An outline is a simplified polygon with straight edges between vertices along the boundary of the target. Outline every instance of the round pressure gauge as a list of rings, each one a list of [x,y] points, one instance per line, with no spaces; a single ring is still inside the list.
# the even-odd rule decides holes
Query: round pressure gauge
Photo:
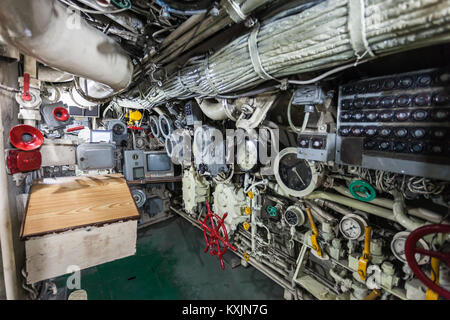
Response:
[[[391,250],[395,257],[403,263],[407,263],[405,255],[405,242],[411,232],[403,231],[394,235],[394,236],[391,242]],[[422,265],[428,263],[430,259],[429,256],[420,255],[419,253],[415,254],[415,258],[419,265]],[[418,247],[426,250],[430,250],[428,244],[421,238],[417,243]]]
[[[236,157],[237,163],[241,170],[245,172],[249,172],[253,170],[257,166],[258,162],[258,146],[257,148],[258,141],[247,137],[243,143],[238,144]]]
[[[305,222],[305,216],[302,210],[298,207],[294,205],[289,207],[288,207],[284,213],[284,219],[286,223],[290,226],[294,226],[301,225]]]
[[[313,163],[297,157],[297,148],[286,148],[277,155],[274,161],[274,174],[276,179],[282,190],[292,196],[301,197],[308,195],[319,185],[319,175]]]
[[[353,214],[348,214],[341,219],[339,226],[340,231],[344,237],[350,240],[362,240],[364,237],[364,232],[366,225],[367,227],[367,222],[361,217],[357,215]]]

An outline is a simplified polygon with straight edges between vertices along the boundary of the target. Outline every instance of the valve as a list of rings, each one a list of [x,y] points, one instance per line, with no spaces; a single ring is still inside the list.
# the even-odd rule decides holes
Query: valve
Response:
[[[308,216],[312,230],[310,239],[311,239],[312,248],[314,249],[319,257],[322,257],[323,255],[322,251],[317,241],[318,231],[318,230],[313,220],[313,219],[310,208],[306,208],[306,212]]]
[[[374,188],[368,183],[362,180],[354,180],[356,181],[352,181],[349,185],[349,190],[352,195],[358,200],[367,202],[371,201],[376,197],[376,193]]]
[[[30,101],[32,100],[32,96],[30,93],[30,75],[29,73],[25,73],[24,76],[23,92],[21,96],[24,101]]]
[[[363,255],[359,258],[357,273],[361,276],[361,280],[365,280],[367,276],[367,267],[369,262],[370,254],[370,245],[371,231],[371,227],[366,225],[365,230],[365,239],[364,244]]]
[[[415,258],[415,254],[419,254],[429,256],[438,259],[449,267],[450,267],[450,253],[446,252],[441,252],[429,250],[417,247],[417,242],[425,236],[438,233],[449,234],[450,232],[450,225],[436,224],[422,226],[411,232],[405,243],[405,256],[409,266],[417,278],[430,289],[445,299],[450,300],[450,291],[447,290],[440,286],[428,277],[421,269]]]
[[[207,213],[203,221],[199,220],[198,221],[203,227],[205,241],[207,245],[204,252],[209,252],[211,256],[218,255],[220,262],[220,264],[223,271],[225,267],[223,260],[223,256],[227,250],[229,248],[234,251],[238,250],[228,242],[228,234],[224,222],[227,216],[227,213],[224,214],[222,218],[221,218],[216,214],[211,211],[209,201],[206,201]],[[210,222],[210,226],[207,225],[208,220]],[[216,227],[215,221],[218,223]]]

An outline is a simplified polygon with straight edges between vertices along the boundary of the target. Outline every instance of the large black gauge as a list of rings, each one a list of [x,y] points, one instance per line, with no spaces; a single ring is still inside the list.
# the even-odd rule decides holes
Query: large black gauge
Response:
[[[307,160],[298,158],[297,155],[297,148],[286,148],[279,153],[275,159],[274,164],[274,171],[275,177],[282,190],[288,194],[293,196],[300,197],[310,194],[317,186],[319,182],[319,175],[313,163]]]

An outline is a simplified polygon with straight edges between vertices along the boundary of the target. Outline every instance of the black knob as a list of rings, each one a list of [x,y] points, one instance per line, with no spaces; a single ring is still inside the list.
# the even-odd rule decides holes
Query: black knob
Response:
[[[363,131],[365,132],[365,136],[372,137],[376,136],[378,131],[378,128],[376,127],[368,127]]]
[[[351,109],[353,105],[353,100],[347,99],[346,100],[342,100],[341,104],[341,108],[344,109]]]
[[[364,108],[365,104],[365,100],[363,99],[355,99],[353,102],[354,109],[355,108],[360,109]]]
[[[378,117],[378,113],[373,111],[369,112],[366,112],[365,116],[367,120],[371,122],[375,122],[376,121]]]
[[[409,117],[409,112],[405,110],[399,110],[401,111],[396,111],[395,114],[395,119],[398,121],[406,121]]]
[[[436,93],[433,97],[433,103],[437,105],[445,105],[449,103],[450,103],[450,93],[445,91],[443,91]]]
[[[447,129],[443,128],[437,128],[439,129],[434,129],[432,134],[434,138],[441,139],[445,138],[445,137],[447,134]]]
[[[396,98],[396,105],[400,107],[408,107],[412,104],[411,103],[412,100],[410,96],[405,94],[406,95],[401,95]]]
[[[365,104],[366,108],[376,108],[379,102],[378,98],[374,97],[371,97],[366,99]]]
[[[381,86],[380,81],[376,80],[373,80],[368,83],[368,91],[371,92],[375,92],[379,91],[379,90]]]
[[[351,113],[347,112],[342,112],[340,116],[340,120],[343,121],[349,121],[351,119],[352,115]]]
[[[384,127],[379,130],[379,135],[383,137],[387,137],[390,136],[390,135],[392,131],[391,129],[387,127]]]
[[[389,121],[393,118],[394,114],[392,111],[384,111],[380,113],[379,117],[381,121]]]
[[[413,119],[417,121],[422,121],[426,120],[428,116],[428,112],[425,110],[420,109],[413,112],[412,115]]]
[[[449,111],[444,109],[440,109],[432,112],[432,118],[437,121],[446,121],[449,117]]]
[[[300,137],[299,140],[299,146],[303,148],[308,148],[309,146],[309,139],[304,137]]]
[[[383,83],[383,89],[386,90],[391,90],[395,88],[395,80],[393,79],[386,79]]]
[[[415,153],[420,153],[424,151],[425,145],[423,142],[415,142],[410,145],[410,152]]]
[[[445,149],[443,145],[439,144],[434,144],[430,147],[430,151],[434,154],[441,154],[443,153]]]
[[[398,86],[403,89],[406,89],[412,86],[414,82],[414,79],[410,76],[405,76],[399,79]]]
[[[351,132],[351,128],[349,127],[341,127],[338,132],[340,132],[338,133],[342,136],[348,136]]]
[[[418,93],[414,98],[414,105],[421,107],[428,106],[431,104],[432,95],[429,93]]]
[[[426,130],[423,128],[416,128],[412,130],[412,133],[411,133],[413,137],[418,139],[423,138],[426,134]]]
[[[391,143],[388,141],[381,141],[378,146],[379,150],[384,151],[389,151],[391,148]]]
[[[401,142],[395,142],[394,144],[394,148],[393,148],[395,152],[405,152],[407,149],[407,143]]]
[[[417,84],[421,87],[427,87],[431,85],[432,83],[432,79],[431,75],[427,74],[425,74],[420,76],[419,76],[417,80]]]
[[[367,85],[364,83],[357,83],[355,86],[355,93],[365,93],[367,90]]]
[[[399,138],[403,138],[407,136],[408,134],[408,129],[406,128],[397,128],[396,130],[395,128],[394,135]]]
[[[377,146],[377,142],[372,140],[369,140],[364,143],[364,149],[371,150],[375,149]]]
[[[312,142],[312,147],[315,149],[322,149],[323,145],[324,147],[324,143],[323,139],[313,139]]]
[[[353,127],[352,130],[351,129],[353,135],[356,136],[361,136],[364,132],[364,128],[360,127]]]
[[[352,115],[352,119],[354,119],[356,121],[362,121],[364,118],[364,113],[362,112],[356,112]]]
[[[395,97],[391,96],[386,96],[381,99],[380,102],[381,107],[385,108],[389,108],[393,106],[395,102]]]

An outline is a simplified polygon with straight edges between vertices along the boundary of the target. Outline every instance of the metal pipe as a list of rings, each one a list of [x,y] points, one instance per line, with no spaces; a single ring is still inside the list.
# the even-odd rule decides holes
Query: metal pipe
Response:
[[[38,68],[38,78],[40,81],[47,82],[68,82],[73,80],[73,75],[64,72],[45,66],[40,65]]]
[[[209,118],[213,120],[223,120],[228,119],[228,117],[221,101],[215,103],[210,100],[204,99],[196,99],[200,108],[205,115]]]
[[[0,19],[2,36],[10,44],[18,48],[21,52],[33,57],[47,65],[75,75],[105,84],[118,91],[127,87],[131,82],[133,70],[131,59],[117,43],[106,35],[91,26],[77,13],[65,7],[56,0],[4,0],[0,9]]]
[[[13,243],[10,211],[9,196],[7,182],[7,177],[5,160],[4,153],[5,155],[4,142],[4,130],[2,118],[2,108],[0,108],[0,238],[2,258],[4,281],[7,300],[13,300],[18,299],[16,267],[15,260]]]
[[[307,196],[303,197],[306,199],[321,199],[328,200],[359,210],[393,221],[396,221],[391,210],[390,210],[356,200],[348,198],[347,197],[330,193],[321,191],[316,191]]]
[[[396,191],[393,191],[392,193],[394,197],[394,201],[393,210],[394,217],[397,222],[404,227],[409,231],[412,231],[424,225],[423,223],[416,222],[408,218],[405,212],[403,196],[400,192]]]
[[[421,218],[434,223],[441,223],[443,217],[439,214],[427,209],[421,208],[407,208],[406,210],[408,214],[416,217]],[[369,202],[376,205],[389,209],[393,209],[394,205],[394,201],[386,198],[377,197]],[[333,186],[333,189],[341,194],[346,196],[350,198],[354,198],[353,197],[348,189],[342,186]]]

